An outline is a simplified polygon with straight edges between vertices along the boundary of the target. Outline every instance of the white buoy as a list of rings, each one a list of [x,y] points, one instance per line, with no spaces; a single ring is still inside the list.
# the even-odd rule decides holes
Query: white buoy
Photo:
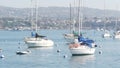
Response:
[[[1,54],[0,58],[4,58],[6,56],[2,55]]]

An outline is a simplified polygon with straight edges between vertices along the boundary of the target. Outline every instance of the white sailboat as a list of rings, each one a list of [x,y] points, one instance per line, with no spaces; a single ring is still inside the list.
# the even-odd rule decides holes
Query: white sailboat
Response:
[[[35,23],[36,27],[35,33],[32,32],[32,36],[30,37],[25,37],[25,40],[24,38],[26,45],[27,43],[28,47],[49,47],[54,45],[54,42],[51,40],[45,38],[45,36],[38,35],[37,32],[37,18],[38,12],[37,8],[38,10],[37,4],[37,0],[36,1],[36,6],[35,4],[36,8],[35,12],[36,18],[36,22],[35,20],[36,24]],[[32,9],[32,13],[33,15],[33,11]],[[31,0],[31,4],[32,2],[32,0]],[[30,21],[33,22],[33,20]]]
[[[76,16],[75,13],[75,0],[74,1],[74,12],[73,10],[74,15],[73,13],[74,17],[72,20],[71,15],[72,15],[71,12],[71,3],[70,6],[70,33],[68,34],[64,34],[64,38],[69,41],[69,40],[72,41],[76,38],[78,37],[78,32],[75,31],[75,26],[76,22],[75,17]]]
[[[96,53],[95,52],[95,44],[93,44],[93,47],[89,47],[89,46],[84,44],[83,46],[81,43],[75,43],[71,45],[70,46],[70,50],[73,56],[76,55],[88,55]]]
[[[69,20],[70,25],[69,23],[70,29],[70,33],[66,34],[64,34],[64,38],[68,40],[70,40],[74,39],[74,35],[75,36],[73,32],[75,31],[73,30],[71,24],[72,26],[71,15],[71,3],[70,5],[70,22]],[[75,20],[73,23],[75,24]]]
[[[106,24],[107,20],[106,13],[105,9],[106,11],[105,7],[106,5],[105,4],[105,0],[104,1],[104,31],[105,31],[103,35],[102,36],[103,38],[107,38],[111,37],[110,33],[107,29],[106,31]]]
[[[114,38],[119,39],[120,39],[120,31],[117,31],[114,36]]]
[[[81,33],[80,35],[80,30],[82,29],[82,14],[80,14],[81,10],[80,8],[81,8],[80,4],[81,6],[80,2],[81,4],[82,0],[79,0],[79,7],[78,11],[79,19],[78,17],[79,21],[78,19],[79,23],[79,35],[81,36],[77,37],[79,38],[74,40],[76,41],[72,44],[70,44],[69,48],[71,53],[73,54],[71,55],[83,55],[94,54],[95,52],[95,48],[96,46],[93,40],[86,38],[83,37]]]
[[[120,30],[116,29],[118,28],[117,23],[118,23],[118,19],[116,18],[115,30],[116,32],[114,34],[114,38],[119,39],[120,39]]]
[[[0,49],[0,58],[4,58],[5,57],[2,53],[2,49]]]
[[[76,30],[70,30],[72,31],[68,34],[64,34],[64,38],[69,41],[72,41],[76,38],[78,38],[78,32],[74,31]],[[75,20],[73,23],[75,24]]]
[[[110,32],[107,30],[106,29],[104,35],[103,33],[103,38],[106,38],[109,37],[107,38],[111,37]]]

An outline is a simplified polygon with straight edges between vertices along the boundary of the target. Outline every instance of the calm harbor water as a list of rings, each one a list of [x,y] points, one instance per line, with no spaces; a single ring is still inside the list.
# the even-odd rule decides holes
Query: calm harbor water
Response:
[[[24,50],[28,49],[24,42],[23,40],[25,36],[30,36],[30,31],[0,31],[0,48],[3,50],[1,54],[2,54],[6,57],[2,59],[0,59],[0,68],[36,68],[120,68],[120,40],[111,38],[106,38],[106,39],[101,37],[102,33],[102,32],[91,30],[85,31],[84,35],[89,38],[93,38],[98,46],[94,55],[78,56],[72,56],[69,50],[69,48],[67,44],[67,41],[64,39],[63,34],[69,32],[66,30],[41,30],[39,33],[48,37],[48,38],[53,40],[55,44],[54,47],[44,48],[46,47],[38,48],[29,48],[29,49],[31,52],[30,54],[24,55],[16,55],[16,51],[19,50]],[[99,51],[102,51],[102,54],[99,54]],[[57,50],[60,50],[59,54],[58,52],[57,54]],[[21,47],[20,49],[17,47]],[[65,59],[64,57],[65,55]]]

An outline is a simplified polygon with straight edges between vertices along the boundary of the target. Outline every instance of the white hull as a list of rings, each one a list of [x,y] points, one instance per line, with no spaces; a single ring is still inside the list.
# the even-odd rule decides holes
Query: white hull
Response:
[[[54,45],[54,42],[51,40],[40,38],[25,38],[25,42],[28,46],[29,47],[49,47]]]
[[[110,34],[108,33],[104,33],[106,34],[103,34],[104,39],[106,37],[110,37]]]
[[[120,39],[120,31],[117,31],[115,34],[114,38],[119,39]]]
[[[120,35],[115,35],[116,40],[117,39],[120,39]]]
[[[95,52],[95,48],[91,48],[87,46],[83,46],[85,45],[77,47],[71,48],[70,49],[70,50],[73,56],[74,55],[85,55],[94,54]]]

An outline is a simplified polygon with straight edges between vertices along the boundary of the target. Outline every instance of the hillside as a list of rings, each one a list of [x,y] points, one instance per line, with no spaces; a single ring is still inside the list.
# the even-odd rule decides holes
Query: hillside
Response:
[[[70,24],[69,20],[70,14],[70,8],[68,7],[39,7],[38,12],[38,25],[40,28],[47,29],[59,29],[70,28]],[[30,15],[31,9],[29,8],[16,8],[6,7],[0,6],[0,28],[4,28],[2,29],[9,28],[13,28],[30,27],[31,25],[30,19]],[[82,11],[84,15],[85,20],[84,20],[85,22],[83,23],[84,27],[94,29],[98,27],[102,28],[104,24],[103,20],[104,16],[104,12],[103,10],[90,8],[85,7],[81,9],[83,10]],[[115,17],[120,17],[120,12],[118,11],[110,10],[106,10],[106,17],[109,17],[109,23],[107,23],[107,27],[109,28],[113,28],[116,27],[112,25],[115,25]],[[72,9],[72,19],[73,17],[73,7]],[[78,27],[77,24],[79,23],[76,23],[76,28]],[[101,19],[101,22],[99,23],[96,21],[100,21]],[[77,16],[77,11],[76,13],[76,18]],[[119,23],[118,25],[120,25]],[[68,26],[69,24],[69,28]]]

